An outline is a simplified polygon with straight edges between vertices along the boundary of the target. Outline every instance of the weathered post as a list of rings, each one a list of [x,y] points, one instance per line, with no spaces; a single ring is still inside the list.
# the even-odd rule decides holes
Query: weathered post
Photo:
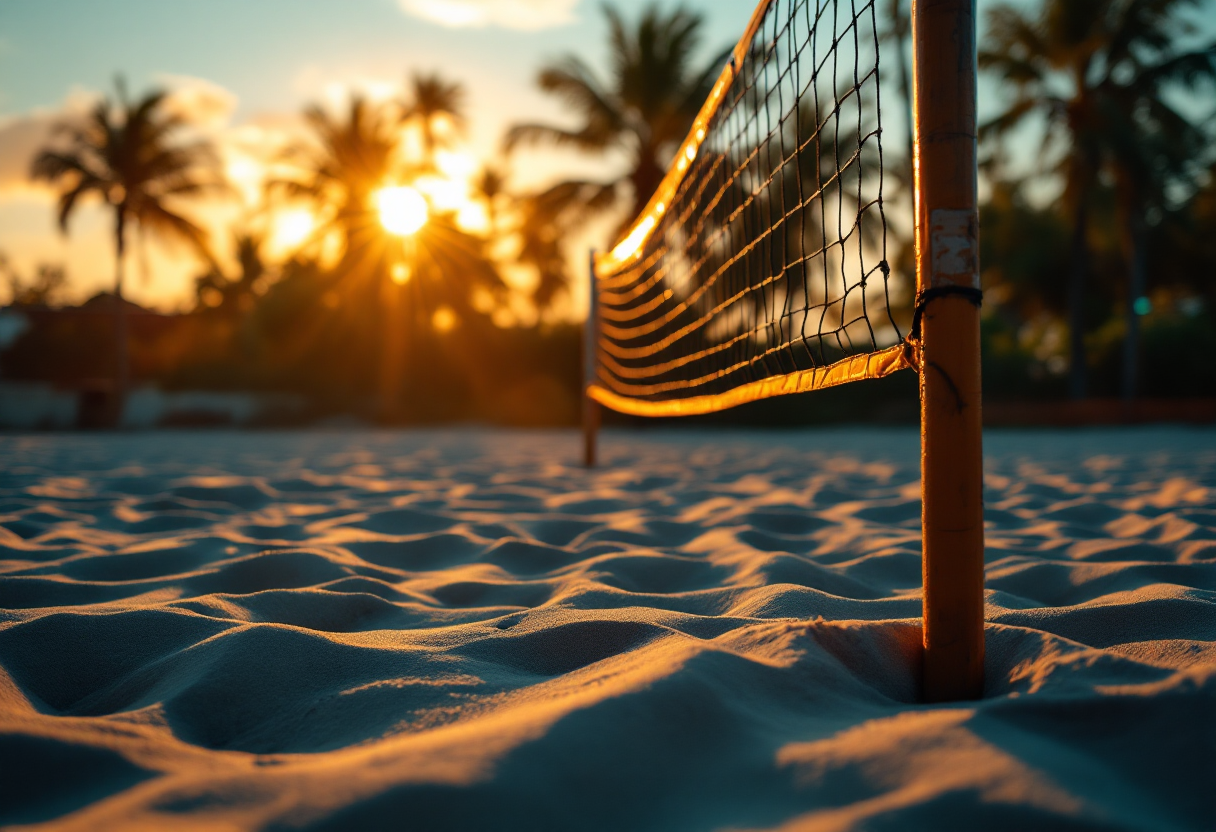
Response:
[[[924,635],[923,696],[927,702],[974,698],[982,695],[984,654],[982,454],[977,187],[976,58],[976,0],[912,0],[914,94],[917,309],[920,319],[920,364]]]

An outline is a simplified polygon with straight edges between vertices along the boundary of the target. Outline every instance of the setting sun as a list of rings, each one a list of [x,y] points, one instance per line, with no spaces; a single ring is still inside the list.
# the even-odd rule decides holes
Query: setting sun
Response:
[[[414,234],[427,222],[429,210],[426,200],[418,190],[407,186],[383,188],[375,194],[375,200],[381,223],[386,230],[395,235],[406,236]]]

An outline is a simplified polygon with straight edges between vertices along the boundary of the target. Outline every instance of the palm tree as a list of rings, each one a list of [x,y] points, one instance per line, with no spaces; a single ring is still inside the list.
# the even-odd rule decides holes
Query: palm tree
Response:
[[[701,41],[702,15],[682,8],[666,13],[657,5],[649,5],[632,29],[612,6],[603,7],[610,27],[611,79],[604,83],[581,57],[571,54],[543,68],[537,81],[542,90],[556,96],[578,114],[582,124],[572,129],[533,123],[517,125],[506,134],[507,149],[523,145],[548,144],[598,154],[623,151],[629,159],[629,170],[619,177],[605,182],[574,180],[561,183],[550,190],[550,196],[580,210],[600,211],[617,205],[620,191],[627,186],[633,196],[629,219],[641,212],[661,180],[675,148],[683,139],[721,69],[725,56],[704,67],[694,67],[694,54]]]
[[[269,271],[261,251],[264,239],[261,234],[244,230],[234,236],[237,265],[239,272],[235,278],[229,278],[216,264],[195,279],[197,305],[200,310],[208,309],[220,314],[232,317],[249,312],[259,292],[260,284]]]
[[[445,143],[437,128],[445,118],[456,132],[463,130],[466,124],[464,113],[465,91],[462,83],[446,81],[439,73],[424,74],[416,73],[411,76],[409,97],[402,104],[402,122],[417,124],[423,143],[423,166],[428,169],[434,168],[434,152]]]
[[[1192,85],[1201,79],[1216,80],[1216,43],[1204,51],[1164,55],[1111,83],[1105,91],[1106,116],[1110,124],[1102,163],[1114,183],[1118,221],[1123,228],[1122,241],[1128,277],[1124,305],[1125,332],[1121,390],[1124,400],[1135,399],[1139,376],[1139,349],[1140,299],[1145,293],[1149,257],[1148,240],[1151,219],[1162,217],[1174,207],[1171,190],[1193,190],[1203,173],[1201,166],[1210,145],[1209,135],[1170,105],[1165,93],[1170,86]]]
[[[499,203],[501,198],[508,195],[507,188],[507,175],[498,168],[487,166],[481,172],[474,184],[475,191],[486,206],[488,224],[491,237],[496,233],[499,223]]]
[[[353,259],[366,257],[368,246],[383,237],[372,201],[375,191],[389,184],[397,172],[400,139],[395,114],[385,105],[374,103],[357,94],[351,96],[344,116],[334,114],[319,105],[308,106],[304,114],[314,141],[295,145],[287,150],[283,160],[296,169],[294,175],[270,181],[267,186],[270,192],[314,203],[320,221],[310,242],[319,243],[330,237],[337,236],[347,268]]]
[[[124,262],[128,227],[134,224],[142,234],[153,233],[186,241],[211,262],[203,230],[176,210],[174,202],[224,188],[212,147],[205,141],[182,142],[176,139],[188,122],[165,107],[167,93],[157,89],[132,103],[121,78],[117,82],[117,99],[103,98],[81,123],[63,122],[56,127],[58,141],[40,152],[31,166],[31,177],[62,186],[58,204],[58,224],[65,234],[71,217],[83,198],[98,197],[113,209],[116,258],[114,301],[115,317],[114,391],[110,420],[117,424],[129,382],[127,319],[127,304],[124,298]]]
[[[342,257],[328,280],[355,302],[343,307],[351,317],[340,324],[365,330],[369,308],[381,312],[380,403],[382,417],[392,420],[399,409],[400,379],[404,371],[404,355],[417,321],[428,322],[437,309],[447,306],[464,319],[478,313],[471,300],[481,292],[498,299],[506,287],[485,250],[485,241],[458,228],[451,212],[431,212],[428,221],[407,241],[386,234],[372,200],[380,188],[404,183],[421,172],[406,165],[401,157],[401,116],[393,104],[375,104],[358,95],[351,97],[345,116],[336,116],[317,106],[310,107],[304,114],[313,131],[314,142],[289,149],[287,159],[297,167],[296,175],[269,183],[270,190],[312,202],[321,220],[311,242],[314,246],[335,235],[341,241]],[[443,85],[430,76],[417,83],[414,116],[427,112],[426,123],[431,125],[439,112],[455,113],[438,107]],[[458,87],[446,84],[447,93]]]
[[[536,271],[538,281],[532,291],[531,300],[538,313],[542,313],[553,305],[557,298],[569,291],[568,260],[560,231],[561,213],[565,203],[560,191],[555,199],[552,191],[525,197],[519,200],[519,231],[520,247],[516,259]]]
[[[353,299],[353,320],[331,322],[352,328],[363,328],[368,310],[379,309],[381,321],[380,380],[380,409],[387,418],[395,411],[400,373],[401,305],[399,288],[388,279],[392,257],[392,243],[383,230],[373,202],[375,191],[395,183],[400,173],[400,136],[398,115],[390,105],[376,103],[354,93],[343,116],[312,104],[304,113],[314,141],[289,148],[285,159],[296,168],[296,175],[268,182],[268,190],[312,202],[320,222],[306,247],[322,248],[328,239],[338,239],[341,254],[333,275],[325,279]]]
[[[1013,86],[1016,95],[1006,110],[981,128],[981,136],[1007,134],[1033,114],[1046,120],[1045,153],[1056,143],[1065,147],[1057,169],[1064,183],[1063,203],[1071,216],[1072,246],[1068,295],[1072,398],[1086,396],[1085,311],[1089,261],[1088,230],[1090,199],[1104,169],[1120,181],[1120,199],[1129,249],[1129,304],[1135,303],[1144,274],[1143,225],[1145,204],[1168,178],[1174,152],[1145,144],[1146,137],[1184,128],[1188,121],[1161,99],[1165,88],[1192,85],[1216,72],[1216,51],[1211,47],[1190,51],[1176,51],[1176,36],[1187,31],[1179,13],[1201,0],[1047,0],[1036,19],[1013,5],[998,5],[988,13],[988,46],[979,53],[979,64]],[[1134,322],[1129,318],[1129,337],[1134,347]],[[1150,184],[1150,171],[1157,171],[1157,185]]]

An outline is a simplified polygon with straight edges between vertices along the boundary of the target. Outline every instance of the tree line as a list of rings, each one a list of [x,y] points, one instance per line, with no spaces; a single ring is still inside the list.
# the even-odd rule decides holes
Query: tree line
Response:
[[[195,138],[160,90],[133,99],[121,83],[82,120],[65,123],[33,164],[30,175],[59,187],[58,220],[65,232],[83,199],[101,201],[112,213],[115,258],[114,292],[93,302],[106,310],[84,335],[90,351],[32,330],[4,354],[5,375],[37,374],[51,352],[91,356],[77,374],[104,375],[107,353],[115,414],[134,377],[167,385],[296,390],[331,410],[353,411],[389,422],[478,416],[528,421],[573,419],[578,387],[577,326],[544,315],[571,286],[569,237],[597,214],[628,221],[647,202],[722,66],[724,54],[703,61],[704,20],[698,12],[652,5],[633,21],[605,6],[610,53],[606,76],[573,53],[544,65],[536,81],[574,116],[573,127],[523,122],[505,133],[503,150],[552,145],[627,161],[609,177],[566,179],[540,191],[517,192],[503,168],[484,168],[468,201],[482,213],[476,229],[463,220],[460,206],[430,204],[427,220],[410,236],[387,235],[375,199],[386,185],[418,183],[440,175],[440,160],[466,126],[465,88],[440,74],[414,74],[399,101],[377,101],[352,93],[341,109],[309,107],[303,117],[310,137],[283,150],[264,186],[264,211],[245,217],[234,231],[236,270],[222,265],[184,205],[227,191],[215,147]],[[980,128],[986,198],[981,209],[986,389],[994,396],[1187,395],[1216,389],[1209,350],[1216,346],[1216,159],[1210,91],[1216,81],[1216,43],[1203,42],[1192,13],[1211,9],[1203,0],[1045,0],[1035,9],[1004,3],[991,8],[981,33],[980,68],[999,85],[1003,106]],[[196,282],[196,309],[183,324],[153,343],[132,336],[123,267],[132,231],[185,241],[205,265]],[[307,205],[317,223],[286,260],[267,261],[269,213],[292,203]],[[885,41],[898,49],[895,72],[888,75],[910,108],[905,1],[887,0]],[[504,272],[513,268],[530,274],[534,325],[500,326],[495,315],[514,302]],[[64,280],[53,269],[28,282],[11,281],[15,305],[44,303]],[[909,186],[908,157],[891,160],[893,180]],[[406,126],[420,145],[410,154],[401,152]]]

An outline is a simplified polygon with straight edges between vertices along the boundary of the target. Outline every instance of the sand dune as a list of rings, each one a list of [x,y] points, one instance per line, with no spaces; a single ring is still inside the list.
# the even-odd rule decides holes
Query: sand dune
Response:
[[[1216,431],[1144,429],[1071,433],[988,433],[987,690],[982,702],[929,706],[916,704],[920,601],[918,449],[915,431],[606,434],[602,469],[582,471],[573,433],[430,432],[0,437],[0,825],[62,829],[789,830],[1212,830],[1216,810]]]

